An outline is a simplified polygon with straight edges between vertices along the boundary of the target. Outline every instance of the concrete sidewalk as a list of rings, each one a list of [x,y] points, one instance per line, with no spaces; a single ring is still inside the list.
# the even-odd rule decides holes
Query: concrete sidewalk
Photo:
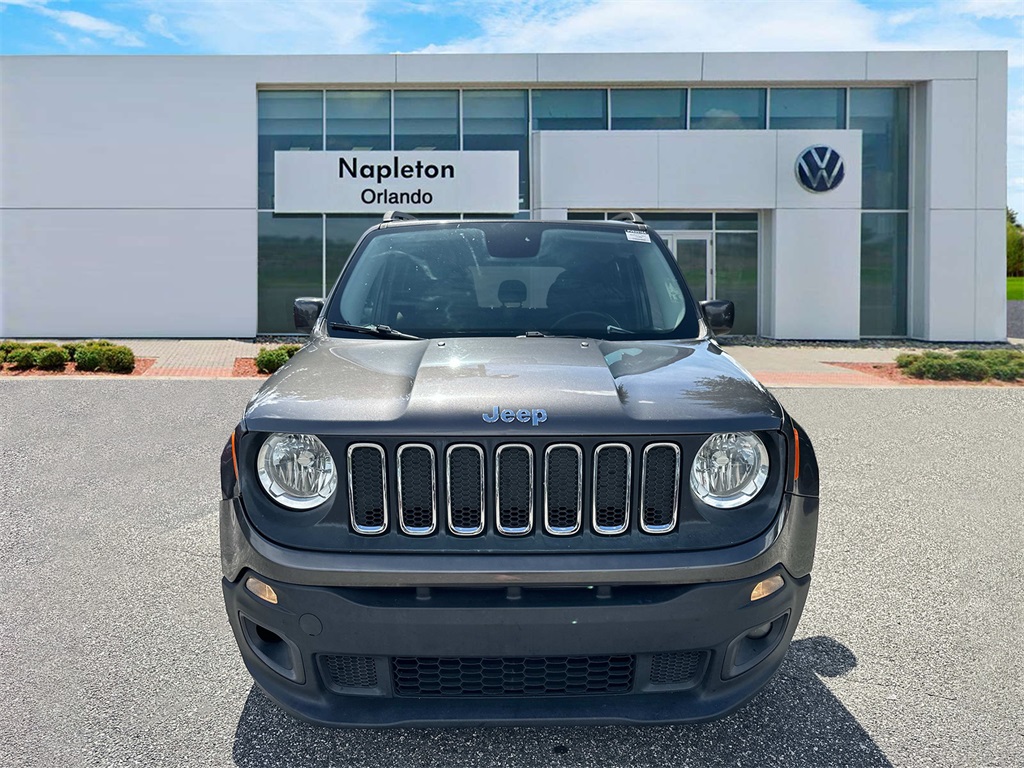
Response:
[[[901,352],[914,350],[911,343],[905,348],[812,347],[806,346],[780,347],[727,346],[726,350],[768,387],[832,386],[853,387],[891,387],[899,385],[873,375],[838,367],[828,363],[892,363]],[[274,345],[235,340],[116,340],[132,348],[137,357],[156,358],[155,364],[142,375],[148,378],[163,377],[230,378],[233,374],[235,358],[254,358],[261,347]]]

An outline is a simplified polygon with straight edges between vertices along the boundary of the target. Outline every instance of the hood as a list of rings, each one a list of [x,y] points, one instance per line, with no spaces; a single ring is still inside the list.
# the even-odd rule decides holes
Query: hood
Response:
[[[784,412],[771,394],[713,341],[608,341],[561,338],[489,338],[414,340],[320,338],[303,348],[254,395],[243,418],[247,429],[257,431],[300,431],[320,434],[423,437],[444,436],[645,435],[779,429]]]

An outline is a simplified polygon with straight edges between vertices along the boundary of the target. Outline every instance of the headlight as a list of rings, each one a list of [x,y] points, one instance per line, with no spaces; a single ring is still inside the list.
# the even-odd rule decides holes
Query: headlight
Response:
[[[738,507],[748,502],[756,496],[764,486],[769,470],[769,460],[767,451],[761,440],[751,432],[723,433],[712,435],[699,450],[693,462],[690,477],[690,485],[695,494],[705,503],[716,508],[727,509]]]
[[[257,462],[257,471],[262,486],[277,503],[292,509],[309,509],[320,505],[333,494],[337,486],[338,477],[336,467],[329,451],[317,437],[312,435],[275,433],[266,440],[259,452]]]

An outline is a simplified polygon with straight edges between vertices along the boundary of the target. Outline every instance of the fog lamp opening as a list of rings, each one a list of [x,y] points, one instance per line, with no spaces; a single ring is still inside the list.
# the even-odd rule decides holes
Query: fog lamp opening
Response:
[[[750,601],[753,602],[767,597],[781,589],[785,583],[783,578],[779,575],[775,575],[759,582],[753,589],[750,596]]]
[[[246,589],[259,598],[269,603],[277,605],[278,601],[278,597],[274,589],[270,586],[257,578],[251,576],[246,579],[245,585]]]

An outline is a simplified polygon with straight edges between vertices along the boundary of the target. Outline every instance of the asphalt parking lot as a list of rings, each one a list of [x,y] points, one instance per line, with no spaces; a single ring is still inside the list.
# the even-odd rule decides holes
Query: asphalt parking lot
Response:
[[[794,644],[780,675],[754,701],[724,720],[699,726],[340,731],[309,727],[280,712],[253,687],[234,646],[221,603],[216,511],[218,454],[256,383],[251,381],[64,379],[0,380],[0,691],[0,766],[438,766],[1012,766],[1024,755],[1024,666],[1019,662],[1024,625],[1024,390],[991,388],[781,389],[776,394],[814,438],[822,471],[822,517],[812,591]]]

